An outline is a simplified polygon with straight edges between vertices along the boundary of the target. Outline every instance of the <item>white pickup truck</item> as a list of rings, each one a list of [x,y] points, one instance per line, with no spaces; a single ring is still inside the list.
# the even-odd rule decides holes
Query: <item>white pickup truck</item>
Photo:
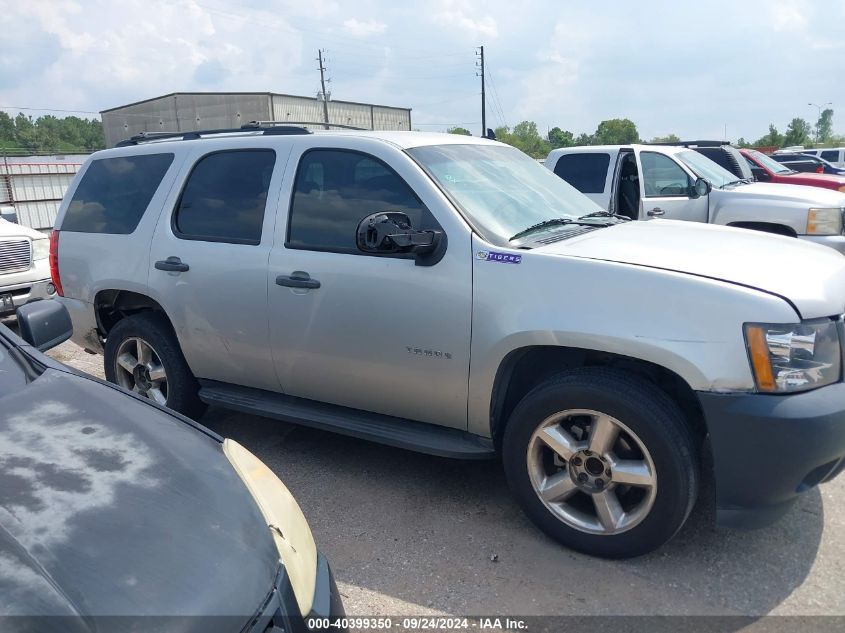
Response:
[[[545,161],[545,166],[608,211],[635,219],[645,220],[657,217],[710,223],[752,229],[804,239],[829,246],[844,254],[843,214],[845,210],[845,194],[815,187],[752,182],[741,180],[702,154],[685,147],[641,145],[623,146],[588,146],[563,148],[552,151]]]
[[[55,286],[52,284],[48,260],[49,250],[49,238],[34,230],[0,218],[0,317],[13,313],[20,306],[35,300],[51,298],[55,295]]]

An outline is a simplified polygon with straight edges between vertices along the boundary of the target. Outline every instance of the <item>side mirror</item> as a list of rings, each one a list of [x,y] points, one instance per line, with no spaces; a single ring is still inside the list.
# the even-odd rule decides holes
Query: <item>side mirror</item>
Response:
[[[764,169],[752,169],[752,173],[757,181],[765,182],[771,180],[771,178],[768,173],[763,170]]]
[[[43,352],[52,348],[69,339],[73,331],[71,319],[64,305],[54,300],[42,300],[27,304],[18,308],[16,314],[21,338],[34,347]]]
[[[441,258],[444,234],[439,231],[425,231],[415,230],[406,214],[399,212],[381,212],[366,216],[358,225],[356,240],[357,247],[364,252],[377,254],[414,253],[417,257],[417,263],[421,265],[431,265]],[[430,261],[432,255],[438,255],[435,261]]]
[[[705,179],[698,177],[693,186],[693,190],[696,197],[702,197],[709,194],[712,189],[711,183]]]

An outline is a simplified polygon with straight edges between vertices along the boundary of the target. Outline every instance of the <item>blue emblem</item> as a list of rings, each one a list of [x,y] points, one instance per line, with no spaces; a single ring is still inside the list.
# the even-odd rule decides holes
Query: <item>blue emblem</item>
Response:
[[[486,261],[515,264],[520,264],[522,259],[522,255],[505,253],[500,253],[491,251],[487,253]]]

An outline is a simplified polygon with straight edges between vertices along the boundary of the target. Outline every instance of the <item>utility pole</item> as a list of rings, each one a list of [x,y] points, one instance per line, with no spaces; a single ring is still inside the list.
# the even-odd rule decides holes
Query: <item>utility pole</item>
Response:
[[[328,99],[328,95],[326,89],[324,73],[326,69],[325,68],[323,58],[323,53],[322,49],[318,49],[318,58],[322,93],[325,129],[329,129]]]
[[[819,143],[819,131],[818,122],[820,121],[821,117],[822,108],[826,108],[828,106],[832,105],[832,101],[821,105],[813,103],[808,103],[808,106],[813,106],[818,108],[818,114],[816,126],[816,142]]]
[[[480,60],[480,73],[476,73],[481,79],[481,107],[482,129],[481,137],[486,139],[487,133],[485,99],[485,69],[484,50],[484,46],[479,46],[480,53],[478,53]]]

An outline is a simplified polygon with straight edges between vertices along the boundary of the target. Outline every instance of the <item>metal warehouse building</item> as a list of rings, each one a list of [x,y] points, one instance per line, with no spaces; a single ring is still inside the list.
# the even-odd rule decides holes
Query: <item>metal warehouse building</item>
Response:
[[[0,158],[0,217],[12,220],[35,229],[45,230],[52,227],[62,198],[71,181],[88,155],[58,155],[54,156],[42,156],[4,157]]]
[[[251,121],[270,121],[304,123],[317,129],[324,120],[323,100],[317,98],[271,93],[202,93],[188,92],[170,94],[106,110],[101,112],[106,144],[110,148],[122,140],[142,132],[179,132],[206,129],[237,128]],[[362,103],[328,100],[328,122],[333,125],[378,130],[411,130],[411,109]]]

